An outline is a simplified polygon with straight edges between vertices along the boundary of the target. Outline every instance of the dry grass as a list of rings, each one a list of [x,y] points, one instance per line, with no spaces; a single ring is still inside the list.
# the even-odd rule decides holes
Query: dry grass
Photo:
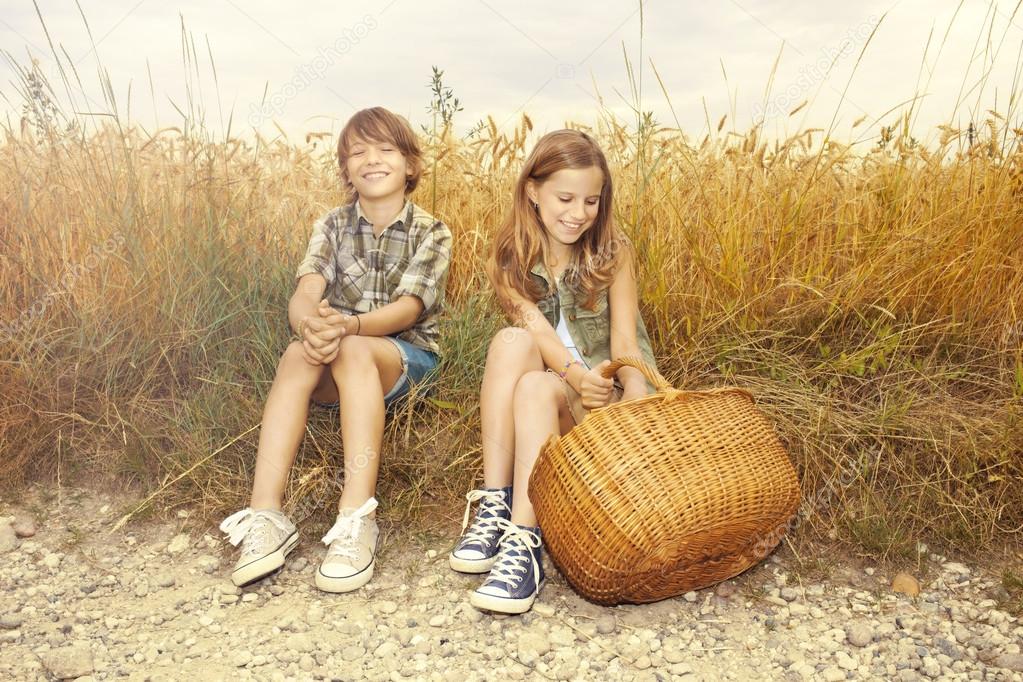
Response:
[[[807,512],[802,532],[829,532],[876,556],[911,552],[916,540],[973,547],[1017,535],[1023,521],[1023,154],[1019,131],[993,113],[973,134],[948,129],[929,147],[894,131],[855,149],[808,130],[779,143],[763,140],[757,130],[690,141],[681,131],[645,121],[636,130],[608,117],[595,130],[611,161],[617,188],[616,214],[640,254],[643,310],[664,374],[679,387],[737,384],[751,388],[776,423],[801,472]],[[54,111],[6,133],[0,147],[0,294],[1,346],[0,473],[6,485],[104,471],[154,493],[151,506],[200,505],[210,514],[233,510],[247,499],[262,403],[288,335],[285,312],[294,272],[314,219],[341,200],[336,170],[321,141],[210,139],[201,126],[152,132],[116,121],[88,131]],[[501,134],[492,122],[467,141],[442,132],[425,140],[432,173],[414,198],[452,226],[456,244],[448,292],[442,387],[434,400],[420,400],[388,428],[380,493],[390,518],[414,521],[423,506],[456,501],[480,473],[478,394],[486,345],[501,322],[486,288],[481,262],[533,133],[524,115],[514,133]],[[341,444],[335,422],[321,414],[312,419],[291,482],[289,504],[299,518],[328,507],[339,486]],[[38,102],[47,89],[32,90],[25,70],[26,91]]]

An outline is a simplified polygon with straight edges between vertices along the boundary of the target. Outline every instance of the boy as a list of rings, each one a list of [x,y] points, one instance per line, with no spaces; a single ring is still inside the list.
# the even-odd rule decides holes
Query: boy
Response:
[[[310,401],[339,409],[346,471],[337,520],[322,540],[329,548],[316,574],[316,586],[328,592],[348,592],[364,585],[372,578],[378,531],[374,516],[376,483],[386,408],[409,392],[410,385],[431,378],[438,361],[438,316],[441,311],[451,248],[451,233],[445,225],[408,200],[421,175],[423,163],[416,136],[406,120],[380,107],[358,111],[340,133],[337,159],[351,203],[331,210],[315,224],[306,255],[296,272],[297,286],[288,308],[289,322],[298,336],[283,353],[262,417],[253,490],[249,507],[225,519],[221,526],[233,545],[241,544],[241,556],[231,575],[238,586],[257,581],[281,567],[298,540],[297,528],[281,511],[287,477],[303,435]]]

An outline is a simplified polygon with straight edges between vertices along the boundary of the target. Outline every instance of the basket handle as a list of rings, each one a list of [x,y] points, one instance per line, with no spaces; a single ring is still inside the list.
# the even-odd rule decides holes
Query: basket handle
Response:
[[[658,392],[667,392],[675,390],[669,382],[653,367],[641,359],[633,356],[624,356],[612,361],[608,366],[603,369],[602,374],[605,378],[609,379],[613,378],[617,371],[624,366],[632,367],[640,371],[651,384],[656,388]]]

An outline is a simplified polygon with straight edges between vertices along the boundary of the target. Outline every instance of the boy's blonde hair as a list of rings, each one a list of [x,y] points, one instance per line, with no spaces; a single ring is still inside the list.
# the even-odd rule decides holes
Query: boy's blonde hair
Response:
[[[343,184],[351,200],[357,199],[357,193],[347,173],[347,161],[350,155],[350,150],[356,138],[369,142],[388,142],[394,144],[405,157],[410,171],[406,181],[405,195],[410,194],[417,186],[423,171],[423,160],[417,137],[407,120],[382,107],[374,107],[359,111],[350,118],[341,132],[338,140],[337,155]]]

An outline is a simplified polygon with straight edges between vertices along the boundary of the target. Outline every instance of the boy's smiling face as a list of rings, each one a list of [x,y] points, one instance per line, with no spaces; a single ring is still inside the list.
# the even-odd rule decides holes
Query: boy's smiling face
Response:
[[[410,173],[405,157],[395,144],[388,142],[372,141],[356,138],[351,143],[349,156],[346,162],[347,174],[360,198],[370,200],[378,200],[390,198],[396,195],[404,196],[407,179]]]

